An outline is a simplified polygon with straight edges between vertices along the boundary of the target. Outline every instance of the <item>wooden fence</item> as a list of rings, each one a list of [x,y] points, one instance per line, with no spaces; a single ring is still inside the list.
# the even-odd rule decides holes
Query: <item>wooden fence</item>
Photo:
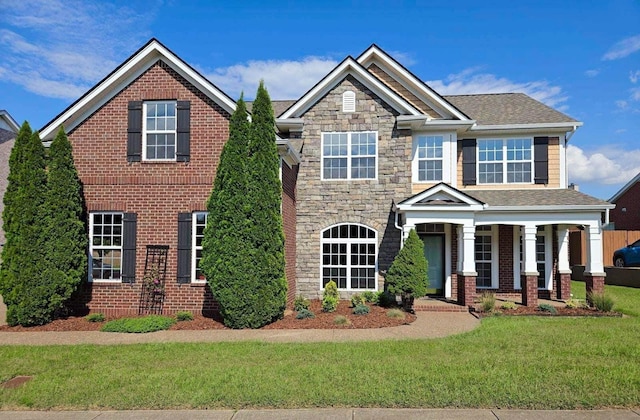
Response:
[[[603,262],[605,266],[609,266],[613,265],[613,255],[614,251],[634,242],[640,238],[640,231],[606,230],[603,233]],[[569,238],[570,246],[570,265],[586,265],[586,236],[584,231],[572,231]]]

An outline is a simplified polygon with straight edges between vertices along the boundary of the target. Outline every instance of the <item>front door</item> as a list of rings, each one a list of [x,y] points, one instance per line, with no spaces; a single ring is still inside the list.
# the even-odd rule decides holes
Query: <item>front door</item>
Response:
[[[444,256],[445,252],[444,248],[445,242],[445,235],[422,235],[421,237],[424,243],[424,254],[428,262],[428,275],[429,283],[428,294],[432,295],[443,296],[444,288]]]

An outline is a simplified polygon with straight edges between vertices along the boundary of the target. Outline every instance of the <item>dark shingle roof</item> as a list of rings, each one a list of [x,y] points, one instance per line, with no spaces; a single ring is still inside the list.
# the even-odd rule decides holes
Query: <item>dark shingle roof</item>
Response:
[[[468,190],[466,188],[463,192],[479,201],[487,204],[491,207],[499,207],[514,206],[531,207],[548,206],[552,207],[573,206],[593,206],[610,205],[607,201],[601,200],[572,189],[535,189],[513,190]]]
[[[522,93],[506,93],[500,94],[456,95],[442,96],[447,100],[479,124],[486,125],[523,124],[534,123],[551,123],[576,122],[576,120]]]
[[[0,128],[0,144],[1,144],[12,139],[16,137],[16,133],[15,133],[11,131]]]
[[[273,100],[272,105],[274,112],[275,117],[279,116],[283,113],[292,105],[297,101],[295,100]],[[247,111],[251,112],[253,103],[253,101],[246,101]]]

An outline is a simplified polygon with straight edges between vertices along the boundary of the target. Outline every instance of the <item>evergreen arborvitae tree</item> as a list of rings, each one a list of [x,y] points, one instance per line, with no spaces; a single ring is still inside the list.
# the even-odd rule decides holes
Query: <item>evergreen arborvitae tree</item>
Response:
[[[421,297],[426,294],[428,285],[428,263],[424,254],[424,243],[419,237],[414,229],[412,229],[403,247],[396,256],[386,275],[385,282],[389,292],[397,295],[401,295],[405,309],[411,310],[414,297]]]
[[[246,106],[241,95],[237,103],[237,107],[230,119],[229,138],[224,146],[217,169],[213,190],[207,204],[208,213],[207,226],[204,232],[201,267],[206,276],[210,288],[220,307],[221,314],[226,325],[232,328],[241,328],[249,326],[243,318],[254,309],[247,302],[246,296],[251,294],[254,280],[253,263],[250,257],[250,244],[247,239],[251,223],[248,219],[251,212],[247,194],[247,163],[250,125],[247,116]]]
[[[0,276],[0,288],[7,307],[7,322],[11,325],[33,325],[45,323],[39,302],[43,287],[43,274],[47,264],[43,257],[44,245],[42,233],[46,225],[43,211],[47,184],[46,179],[44,148],[37,132],[31,134],[29,126],[25,122],[20,131],[10,157],[10,173],[4,212],[7,241],[3,251],[3,261]]]
[[[85,229],[82,187],[73,161],[72,147],[62,127],[49,148],[49,158],[47,191],[44,209],[46,226],[43,232],[44,242],[44,257],[46,266],[41,287],[44,294],[39,297],[44,321],[48,322],[64,305],[86,276],[87,270],[87,253],[88,241]]]
[[[261,80],[252,109],[252,120],[249,139],[248,185],[248,198],[251,205],[249,239],[251,247],[253,267],[252,284],[247,285],[247,302],[251,307],[251,311],[245,315],[248,326],[257,328],[282,317],[286,305],[287,285],[285,276],[284,239],[283,225],[281,211],[282,187],[279,175],[279,158],[276,145],[275,120],[270,98]]]

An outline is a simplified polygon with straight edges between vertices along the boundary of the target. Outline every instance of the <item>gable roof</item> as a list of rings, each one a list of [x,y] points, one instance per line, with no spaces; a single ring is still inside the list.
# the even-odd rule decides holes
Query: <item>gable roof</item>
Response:
[[[4,110],[0,110],[0,119],[4,122],[0,128],[6,129],[4,130],[16,133],[19,131],[20,127],[18,124],[8,112],[8,111]],[[6,128],[2,127],[3,126],[7,127]]]
[[[350,56],[347,57],[289,108],[279,117],[283,119],[296,118],[301,116],[319,100],[344,79],[347,75],[351,75],[381,98],[388,104],[402,114],[421,115],[421,112],[403,98],[388,87]]]
[[[463,111],[479,124],[486,125],[529,124],[548,123],[577,123],[578,121],[534,99],[523,93],[503,93],[499,94],[450,95],[443,97]]]
[[[66,124],[65,128],[68,132],[73,129],[147,70],[159,60],[163,61],[207,96],[231,114],[235,108],[235,101],[209,81],[196,70],[176,55],[156,39],[152,37],[148,42],[81,97],[43,127],[40,131],[42,140],[51,140],[60,126]]]
[[[397,206],[399,209],[404,210],[412,207],[435,206],[441,208],[445,206],[448,210],[452,207],[461,207],[465,210],[481,210],[484,206],[484,202],[443,182],[437,184],[398,203]]]
[[[296,102],[295,100],[272,100],[271,102],[275,117],[279,117],[279,116]],[[246,106],[249,113],[251,113],[252,109],[253,101],[245,101]]]
[[[640,173],[639,173],[626,184],[608,200],[609,202],[614,203],[623,195],[633,186],[637,183],[640,182]]]

